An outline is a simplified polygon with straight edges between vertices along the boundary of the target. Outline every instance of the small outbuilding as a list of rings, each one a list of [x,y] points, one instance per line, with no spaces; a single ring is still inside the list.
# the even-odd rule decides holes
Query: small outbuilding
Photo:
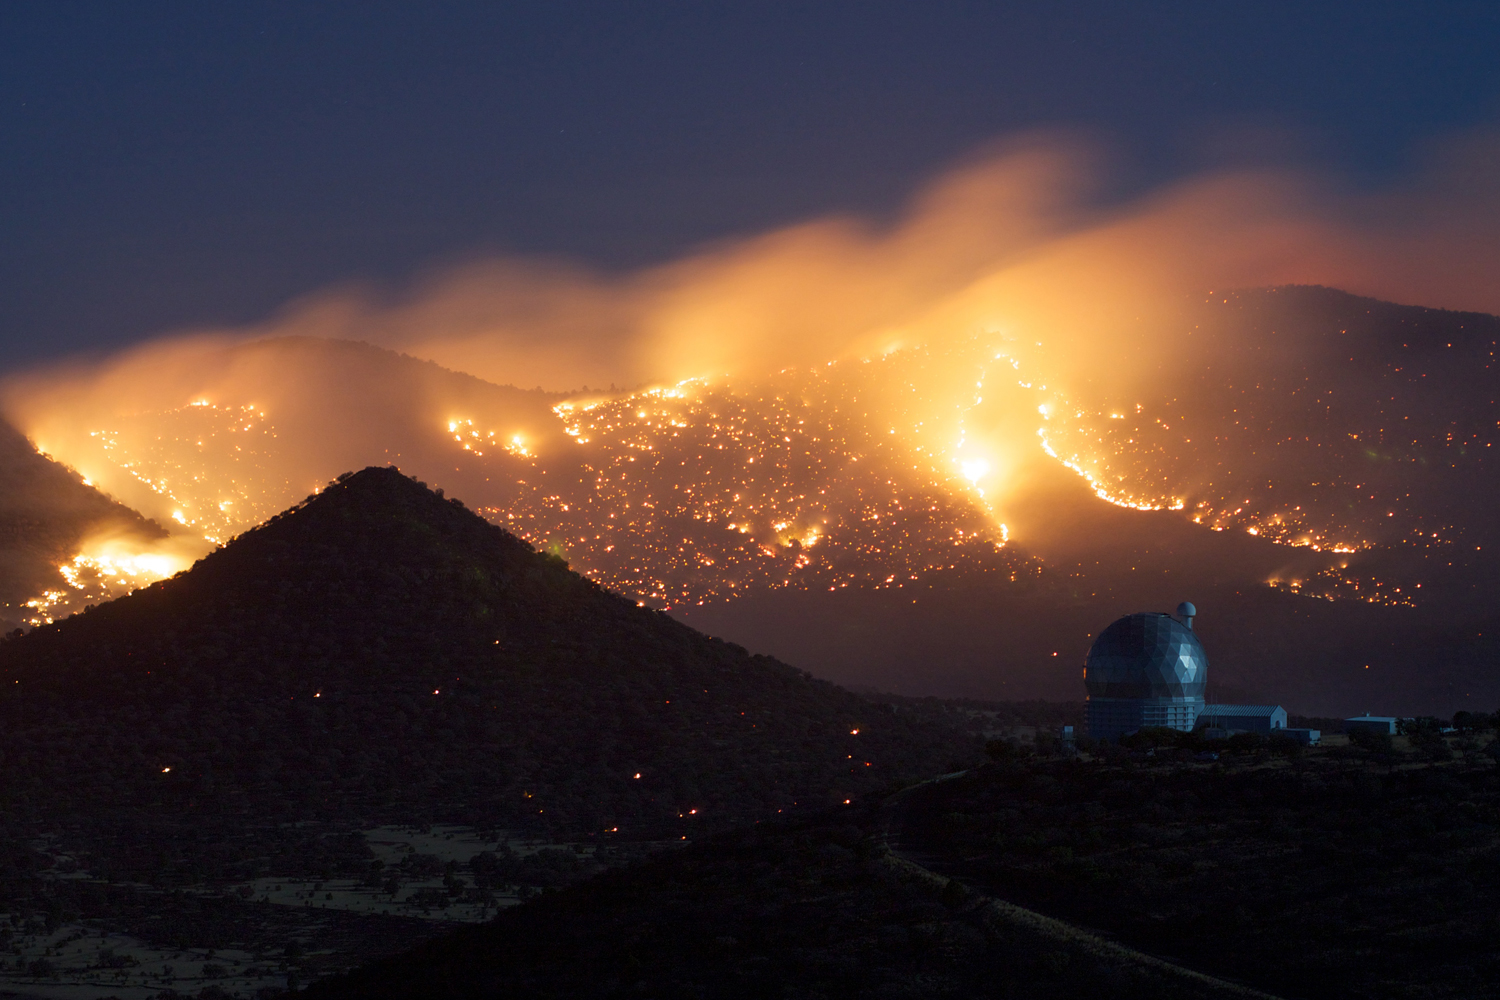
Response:
[[[1268,736],[1274,732],[1287,729],[1288,713],[1280,705],[1246,705],[1210,704],[1204,706],[1197,718],[1197,728],[1222,730],[1228,733],[1239,731],[1254,732]]]
[[[1307,746],[1316,746],[1320,744],[1321,738],[1321,731],[1316,729],[1302,728],[1286,728],[1278,734]]]
[[[1360,717],[1344,719],[1344,728],[1346,732],[1365,731],[1391,735],[1396,734],[1398,719],[1394,717],[1377,717],[1366,714]]]

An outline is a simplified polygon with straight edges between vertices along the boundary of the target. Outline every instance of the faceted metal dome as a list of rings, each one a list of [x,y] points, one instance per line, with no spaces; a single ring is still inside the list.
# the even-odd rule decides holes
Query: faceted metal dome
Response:
[[[1169,615],[1158,613],[1140,613],[1120,618],[1101,632],[1088,653],[1085,669],[1085,684],[1090,699],[1203,699],[1206,683],[1207,661],[1203,647],[1192,630]]]

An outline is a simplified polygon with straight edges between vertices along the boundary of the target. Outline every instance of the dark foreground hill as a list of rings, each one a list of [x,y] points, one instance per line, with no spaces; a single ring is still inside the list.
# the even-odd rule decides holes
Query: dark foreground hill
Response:
[[[1025,745],[992,743],[995,762],[908,789],[885,801],[792,823],[729,834],[605,875],[501,914],[489,925],[467,929],[309,989],[318,1000],[481,997],[1156,996],[1326,997],[1344,1000],[1492,997],[1500,965],[1493,900],[1500,883],[1500,748],[1485,731],[1445,737],[1432,728],[1410,736],[1314,750],[1238,737],[1212,761],[1195,757],[1195,746],[1116,747],[1093,756],[1041,756]]]
[[[1106,931],[1125,944],[1288,997],[1437,999],[1493,996],[1500,971],[1500,926],[1494,906],[1500,886],[1500,749],[1487,731],[1441,736],[1434,727],[1406,736],[1303,751],[1293,744],[1232,747],[1215,762],[1194,758],[1195,745],[1113,752],[1095,759],[1031,759],[1013,754],[952,781],[925,785],[904,798],[899,850],[980,890],[1074,923]]]
[[[958,751],[953,734],[697,632],[600,587],[393,469],[372,468],[351,476],[199,562],[190,572],[0,646],[0,784],[7,809],[30,817],[97,816],[119,808],[148,815],[360,822],[441,820],[524,830],[674,837],[847,798],[940,768]]]
[[[1266,1000],[1263,995],[1157,963],[1049,922],[1021,919],[956,885],[949,886],[889,854],[883,843],[878,810],[851,808],[848,813],[732,833],[599,878],[504,912],[492,923],[466,929],[351,973],[316,983],[305,992],[311,1000],[477,1000],[498,997],[559,998],[656,997],[662,998],[871,997],[920,1000],[1097,996],[1123,1000]]]

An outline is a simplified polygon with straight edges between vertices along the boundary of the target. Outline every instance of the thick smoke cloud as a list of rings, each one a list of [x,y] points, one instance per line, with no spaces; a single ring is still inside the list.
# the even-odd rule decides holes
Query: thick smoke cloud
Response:
[[[1121,358],[1171,347],[1178,303],[1212,289],[1319,283],[1383,299],[1445,308],[1500,312],[1497,176],[1500,141],[1484,135],[1447,147],[1412,183],[1379,191],[1355,191],[1297,170],[1223,171],[1185,179],[1121,204],[1098,204],[1103,158],[1078,139],[1052,137],[1011,144],[950,172],[918,194],[895,220],[883,225],[855,218],[826,218],[704,249],[679,261],[625,275],[602,275],[563,263],[514,259],[482,262],[434,277],[397,302],[349,292],[317,296],[292,306],[275,322],[239,335],[291,333],[369,340],[496,382],[565,390],[729,374],[750,375],[999,329],[1043,342],[1059,376],[1089,369],[1080,356],[1103,355],[1116,373]]]
[[[567,261],[493,259],[437,274],[394,299],[359,289],[332,290],[291,304],[265,324],[167,337],[95,363],[60,365],[10,378],[4,389],[4,413],[39,445],[148,515],[171,519],[173,502],[162,489],[110,458],[100,435],[139,416],[205,402],[225,409],[225,433],[252,405],[283,429],[291,419],[317,431],[246,444],[235,464],[210,474],[274,484],[277,499],[292,499],[347,467],[400,457],[405,467],[442,469],[446,460],[401,427],[474,414],[454,407],[455,384],[439,372],[424,376],[419,402],[387,419],[358,406],[356,386],[332,391],[325,371],[291,370],[281,356],[236,349],[256,339],[303,336],[372,342],[495,383],[562,391],[670,383],[692,377],[761,378],[778,370],[874,357],[919,345],[943,351],[979,338],[1005,358],[1025,392],[991,381],[958,430],[948,414],[958,387],[977,385],[983,373],[930,366],[912,390],[922,404],[910,421],[949,439],[918,438],[926,455],[944,451],[995,504],[1026,486],[1030,464],[1045,460],[1037,441],[1037,404],[1092,414],[1162,402],[1171,382],[1215,346],[1194,338],[1190,308],[1212,290],[1287,284],[1322,284],[1391,300],[1500,313],[1494,139],[1473,137],[1444,150],[1421,176],[1401,187],[1365,192],[1294,170],[1222,170],[1181,180],[1125,201],[1102,199],[1105,159],[1078,137],[1052,135],[1004,144],[961,165],[923,190],[891,221],[830,217],[705,248],[676,261],[628,274],[602,274]],[[492,424],[543,449],[567,447],[547,405],[491,402]],[[1129,489],[1124,492],[1153,503],[1171,499]],[[207,513],[194,526],[212,534]],[[246,524],[226,515],[225,530]]]

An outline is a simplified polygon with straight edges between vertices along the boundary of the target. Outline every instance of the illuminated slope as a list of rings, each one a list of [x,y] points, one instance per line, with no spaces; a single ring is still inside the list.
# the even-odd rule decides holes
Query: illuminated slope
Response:
[[[1152,361],[1076,356],[1001,330],[824,366],[610,393],[550,394],[495,385],[368,345],[294,338],[215,348],[168,392],[118,397],[88,384],[39,408],[36,431],[71,463],[141,510],[220,539],[250,527],[342,468],[389,460],[463,497],[488,518],[561,555],[597,581],[665,606],[696,607],[762,590],[903,589],[978,575],[1028,592],[1040,585],[1107,592],[1092,546],[1107,552],[1125,526],[1067,517],[1051,501],[1060,464],[1083,476],[1094,496],[1130,510],[1180,510],[1182,522],[1270,541],[1286,555],[1238,559],[1233,574],[1239,586],[1272,585],[1319,597],[1411,606],[1427,596],[1472,603],[1479,583],[1493,575],[1487,498],[1500,488],[1493,460],[1496,318],[1381,304],[1326,289],[1295,288],[1214,296],[1194,306],[1186,329],[1162,330]],[[148,376],[124,367],[111,378],[130,387]]]
[[[566,397],[499,386],[363,344],[287,339],[226,348],[205,358],[174,391],[110,400],[88,388],[60,394],[37,422],[37,435],[142,509],[220,542],[305,494],[341,467],[391,461],[462,496],[494,521],[560,553],[601,583],[667,604],[722,599],[755,587],[903,586],[932,572],[995,572],[1022,584],[1039,572],[1033,560],[1004,549],[1005,529],[976,481],[990,463],[966,451],[966,424],[977,402],[972,365],[996,363],[978,343],[950,352],[909,351],[872,363],[784,373],[745,383],[720,380],[611,395]],[[1029,439],[1031,418],[1016,433]]]
[[[763,588],[907,587],[936,573],[993,573],[1024,586],[1041,572],[1036,562],[1005,548],[1006,529],[963,474],[948,445],[961,437],[965,406],[930,407],[927,400],[908,401],[903,378],[930,358],[915,354],[868,364],[784,372],[750,385],[699,381],[607,399],[570,401],[557,407],[576,446],[560,456],[540,456],[522,482],[527,488],[504,506],[485,506],[482,512],[539,543],[553,546],[607,584],[665,602],[698,604]]]
[[[175,369],[152,356],[128,362],[94,382],[48,384],[11,407],[28,412],[27,433],[45,450],[62,458],[120,500],[166,523],[174,522],[218,544],[264,521],[347,468],[397,461],[420,466],[426,457],[439,463],[420,472],[449,472],[445,481],[463,480],[447,462],[448,420],[457,411],[542,439],[562,435],[551,407],[559,396],[498,386],[425,362],[363,344],[295,337],[205,348]]]
[[[1500,483],[1500,369],[1496,363],[1500,318],[1393,305],[1322,288],[1291,287],[1212,295],[1195,310],[1197,321],[1185,336],[1163,337],[1170,343],[1190,345],[1189,358],[1169,358],[1164,366],[1171,374],[1135,387],[1135,400],[1105,400],[1107,386],[1094,387],[1093,405],[1080,412],[1060,407],[1047,421],[1047,436],[1058,452],[1075,457],[1098,478],[1153,490],[1162,502],[1181,503],[1193,520],[1216,528],[1245,530],[1291,545],[1352,550],[1386,545],[1451,556],[1500,542],[1486,496]]]
[[[140,564],[136,557],[141,550],[167,536],[162,528],[109,498],[73,472],[41,455],[12,426],[0,421],[0,625],[7,630],[23,624],[31,624],[113,597],[161,575],[152,573],[155,563]]]
[[[1081,666],[1094,635],[1116,617],[1141,610],[1170,610],[1187,598],[1199,607],[1198,628],[1210,652],[1210,696],[1221,700],[1280,703],[1295,713],[1352,715],[1368,710],[1443,715],[1500,704],[1500,616],[1492,608],[1495,576],[1464,573],[1462,600],[1421,601],[1416,608],[1363,597],[1369,574],[1347,600],[1315,600],[1262,582],[1271,576],[1308,573],[1325,554],[1280,546],[1240,531],[1207,532],[1171,511],[1142,512],[1100,503],[1084,483],[1060,468],[1052,482],[1038,482],[1032,500],[1011,510],[1032,554],[1045,568],[1034,586],[1022,589],[995,575],[933,575],[903,590],[757,591],[732,602],[673,610],[690,624],[808,667],[837,682],[906,694],[1076,701],[1083,697]],[[1043,536],[1028,532],[1039,516],[1053,527]],[[1377,555],[1363,552],[1345,558],[1364,561]]]

